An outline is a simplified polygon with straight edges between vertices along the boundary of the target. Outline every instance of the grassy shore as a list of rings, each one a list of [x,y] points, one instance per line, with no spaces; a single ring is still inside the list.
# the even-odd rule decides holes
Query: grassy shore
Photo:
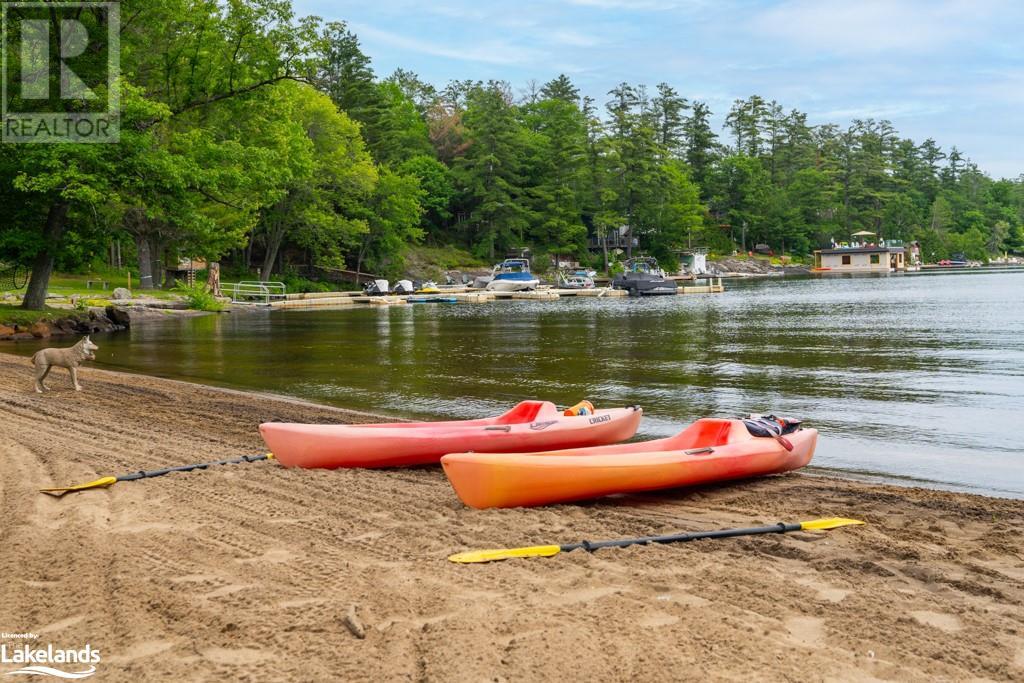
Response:
[[[0,445],[0,574],[0,620],[5,631],[39,633],[37,646],[92,647],[103,654],[97,671],[105,681],[172,680],[767,680],[1020,680],[1024,672],[1024,503],[971,495],[873,485],[801,474],[536,509],[473,511],[460,504],[439,468],[327,471],[289,470],[269,461],[162,477],[54,499],[38,494],[38,488],[82,482],[110,474],[263,452],[256,426],[262,421],[359,422],[373,416],[284,399],[88,368],[80,374],[85,390],[77,394],[59,369],[50,377],[54,392],[40,396],[32,391],[27,359],[0,353],[0,408],[4,429]],[[447,554],[468,549],[591,540],[830,517],[858,517],[869,525],[821,534],[804,533],[613,550],[474,566],[447,563]],[[346,623],[350,613],[363,631]]]
[[[47,307],[41,311],[26,310],[15,304],[0,303],[0,325],[11,326],[16,325],[27,326],[40,321],[51,321],[68,316],[71,311],[61,308]]]

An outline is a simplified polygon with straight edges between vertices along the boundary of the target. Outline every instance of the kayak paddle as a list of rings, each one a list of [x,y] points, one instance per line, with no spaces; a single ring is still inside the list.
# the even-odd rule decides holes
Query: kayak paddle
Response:
[[[525,557],[548,557],[582,548],[590,552],[605,547],[624,547],[654,543],[662,544],[707,539],[728,538],[738,536],[789,532],[801,530],[824,530],[853,525],[862,525],[866,522],[844,518],[828,518],[799,523],[780,523],[775,525],[759,527],[685,533],[681,534],[593,542],[585,541],[571,544],[538,546],[507,549],[492,549],[459,553],[448,557],[450,561],[458,563],[479,563]]]
[[[186,472],[198,469],[204,469],[213,466],[254,462],[274,459],[272,452],[264,455],[244,456],[240,458],[166,468],[155,470],[133,472],[117,476],[110,476],[86,483],[69,487],[41,489],[40,492],[57,497],[61,497],[67,493],[93,489],[109,487],[118,482],[125,481],[131,481],[160,476],[174,472]]]

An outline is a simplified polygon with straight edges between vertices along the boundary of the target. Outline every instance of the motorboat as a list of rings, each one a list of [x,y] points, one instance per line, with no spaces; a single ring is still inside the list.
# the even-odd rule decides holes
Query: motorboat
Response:
[[[667,278],[654,257],[638,257],[627,260],[624,265],[625,271],[614,278],[612,282],[612,288],[628,291],[631,296],[663,295],[673,295],[678,293],[677,282]]]
[[[486,290],[507,292],[526,291],[536,289],[539,284],[539,279],[530,272],[530,267],[528,259],[507,259],[495,267],[492,280],[486,286]]]
[[[415,287],[412,281],[405,279],[397,281],[392,293],[399,295],[404,295],[413,294],[415,290]]]
[[[589,289],[594,288],[595,284],[592,275],[588,275],[586,271],[577,271],[571,274],[559,273],[560,281],[560,287],[567,289]]]
[[[389,290],[389,282],[385,279],[375,279],[365,284],[363,290],[365,295],[374,296],[388,295]]]

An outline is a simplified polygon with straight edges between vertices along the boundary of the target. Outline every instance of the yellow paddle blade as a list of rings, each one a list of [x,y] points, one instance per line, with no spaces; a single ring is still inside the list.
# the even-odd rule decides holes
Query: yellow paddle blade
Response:
[[[548,557],[556,555],[561,551],[561,547],[557,545],[526,547],[510,549],[491,549],[465,552],[453,555],[448,558],[451,562],[460,563],[481,563],[515,558],[534,557]]]
[[[66,493],[91,489],[107,487],[117,483],[118,479],[112,476],[108,476],[91,482],[70,487],[42,489],[39,491],[52,495],[60,496]]]
[[[802,530],[826,530],[845,526],[856,525],[863,525],[866,523],[859,520],[844,518],[829,518],[810,521],[801,523]]]

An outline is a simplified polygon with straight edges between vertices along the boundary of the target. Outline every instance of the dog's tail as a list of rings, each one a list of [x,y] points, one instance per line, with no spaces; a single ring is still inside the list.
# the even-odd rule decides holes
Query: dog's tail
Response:
[[[37,351],[31,358],[31,362],[32,364],[36,364],[37,356],[38,356],[43,352],[41,351]]]

